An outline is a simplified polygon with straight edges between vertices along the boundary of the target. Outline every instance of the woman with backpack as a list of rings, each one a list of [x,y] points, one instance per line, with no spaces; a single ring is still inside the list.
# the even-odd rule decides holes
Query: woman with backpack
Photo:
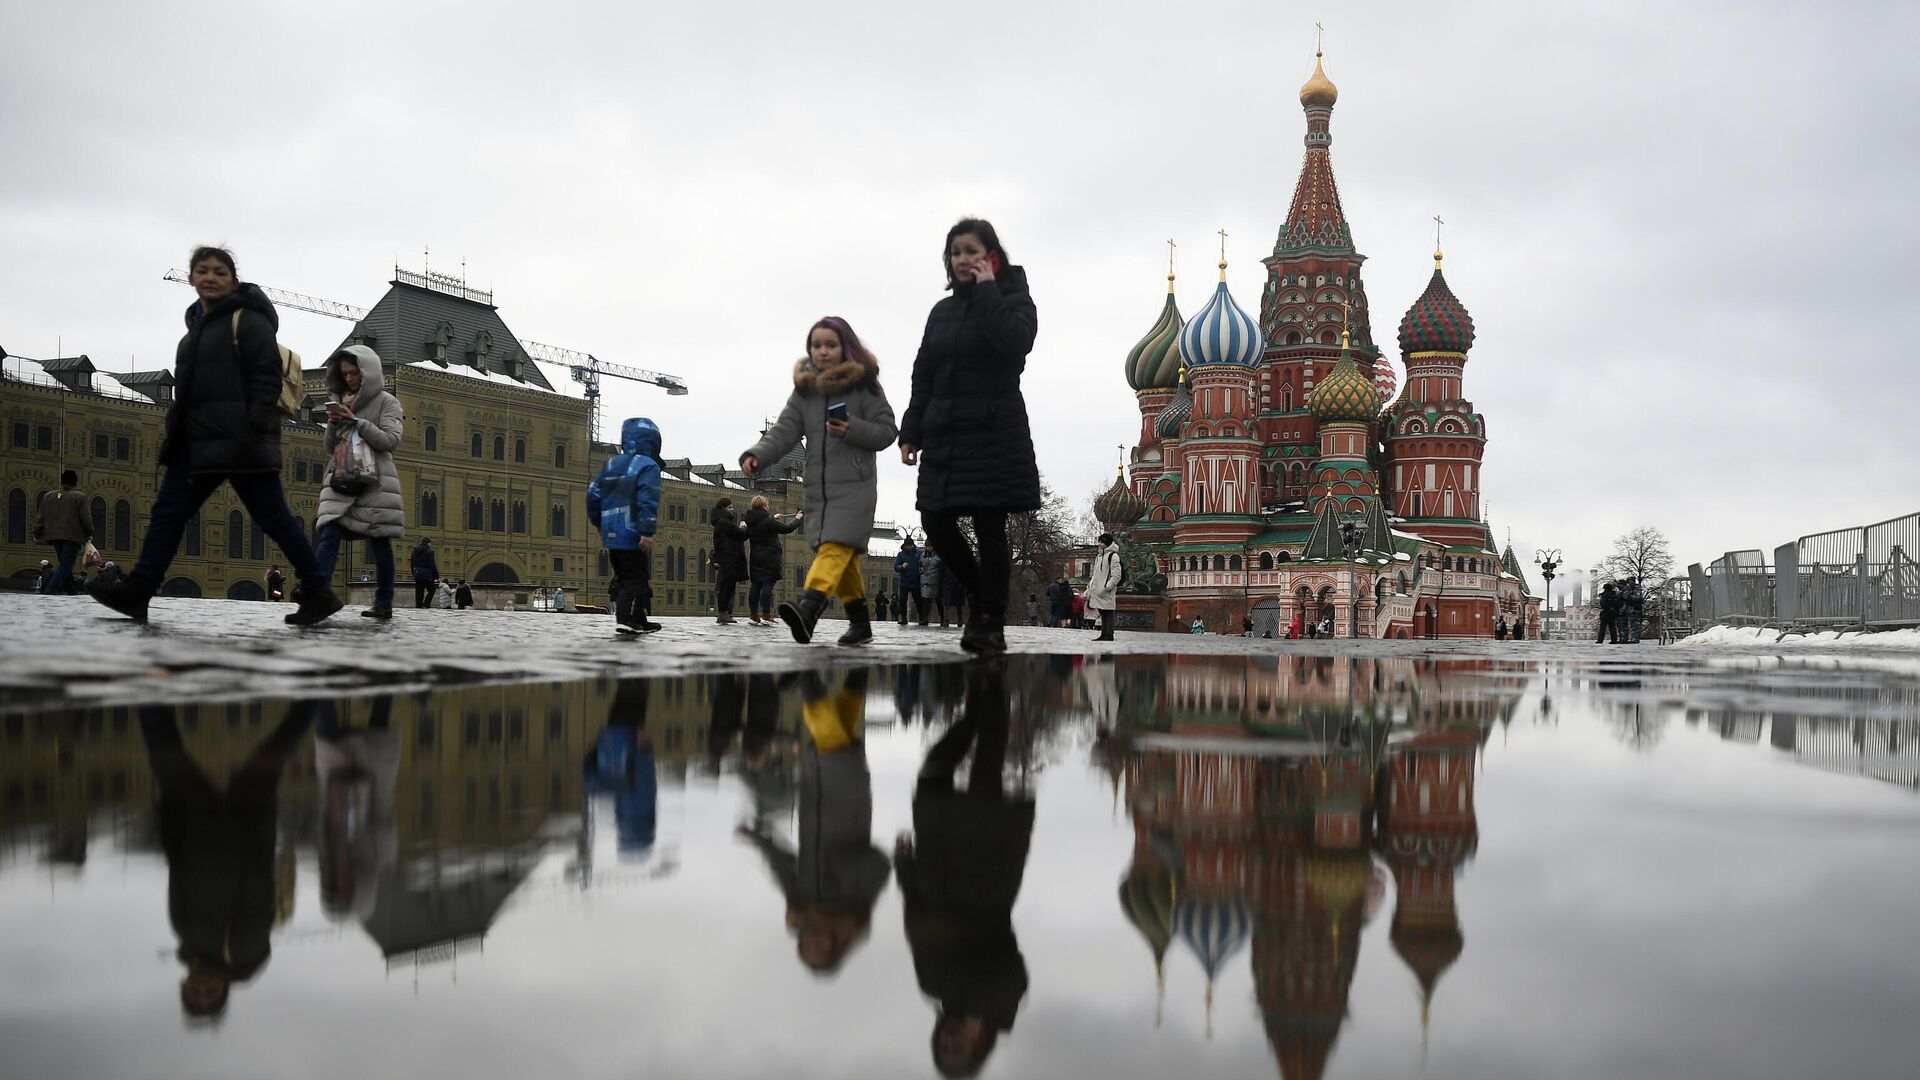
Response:
[[[1095,641],[1113,641],[1113,616],[1117,606],[1117,596],[1123,573],[1114,535],[1109,532],[1099,535],[1100,548],[1092,560],[1084,593],[1086,610],[1096,615],[1100,631]]]
[[[232,254],[222,248],[202,246],[191,254],[189,281],[199,297],[185,312],[186,330],[176,349],[174,397],[167,410],[159,460],[163,472],[133,574],[96,575],[88,592],[97,602],[142,624],[184,536],[187,523],[222,484],[230,484],[254,522],[275,541],[300,581],[298,609],[284,617],[288,624],[305,627],[322,621],[344,606],[332,590],[299,523],[287,505],[281,481],[283,415],[279,409],[285,368],[277,340],[278,316],[273,305],[257,286],[240,281]]]
[[[390,621],[397,577],[392,541],[404,534],[404,501],[393,455],[403,436],[404,414],[399,400],[385,390],[381,360],[373,350],[360,344],[338,350],[325,364],[325,379],[329,394],[325,443],[331,459],[323,478],[315,520],[317,533],[316,558],[321,573],[330,580],[342,542],[366,539],[375,563],[376,582],[373,606],[360,614],[364,617]]]

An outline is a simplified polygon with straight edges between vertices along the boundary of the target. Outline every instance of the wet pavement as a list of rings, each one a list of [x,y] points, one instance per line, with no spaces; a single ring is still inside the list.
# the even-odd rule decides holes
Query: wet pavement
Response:
[[[241,627],[87,625],[85,692],[29,692],[33,678],[67,670],[42,641],[0,715],[0,1077],[523,1076],[1055,1077],[1890,1077],[1911,1075],[1920,1044],[1920,938],[1911,931],[1920,880],[1920,663],[1892,656],[1461,644],[1420,651],[1384,644],[1164,640],[1188,651],[1047,654],[1066,632],[1022,631],[1008,659],[962,663],[949,638],[896,629],[864,657],[786,645],[716,648],[735,629],[684,624],[626,648],[593,640],[583,617],[498,615],[517,645],[494,670],[439,662],[484,651],[451,635],[355,627],[299,636]],[[633,678],[635,649],[661,658],[656,678]]]

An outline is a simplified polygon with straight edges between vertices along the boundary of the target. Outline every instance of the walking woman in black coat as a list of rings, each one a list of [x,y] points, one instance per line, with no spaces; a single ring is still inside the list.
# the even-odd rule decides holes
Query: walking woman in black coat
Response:
[[[919,466],[917,503],[929,541],[941,552],[946,569],[966,589],[969,615],[961,643],[969,652],[1003,653],[1005,614],[1009,599],[1011,564],[1007,516],[1040,508],[1039,477],[1020,380],[1037,332],[1037,316],[1023,268],[1011,265],[991,223],[966,218],[949,229],[942,255],[951,294],[931,310],[914,367],[911,399],[901,425],[900,447],[903,463]],[[960,529],[960,518],[970,518],[979,547],[977,559]]]
[[[716,571],[716,597],[717,623],[730,624],[736,621],[733,615],[736,586],[748,578],[748,563],[746,549],[746,529],[735,512],[731,498],[721,497],[716,503],[710,517],[713,534],[712,560]]]

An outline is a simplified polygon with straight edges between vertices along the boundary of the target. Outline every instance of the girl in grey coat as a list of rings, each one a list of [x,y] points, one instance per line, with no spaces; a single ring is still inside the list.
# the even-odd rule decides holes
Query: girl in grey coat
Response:
[[[808,354],[794,365],[792,392],[779,418],[740,459],[742,470],[752,477],[762,463],[778,460],[805,439],[803,530],[816,552],[799,601],[780,605],[779,613],[797,642],[808,643],[831,591],[845,605],[850,625],[839,644],[862,644],[873,639],[860,559],[870,538],[877,501],[876,452],[893,444],[897,434],[894,415],[878,380],[878,364],[844,320],[831,316],[818,321],[808,332]]]
[[[393,455],[403,436],[404,416],[400,401],[385,390],[381,360],[372,349],[355,344],[337,351],[325,364],[326,383],[330,396],[325,444],[330,454],[356,433],[374,458],[378,482],[355,492],[335,488],[335,456],[330,456],[315,517],[318,539],[315,550],[321,574],[330,581],[341,544],[350,537],[367,539],[375,561],[376,579],[374,607],[361,613],[366,618],[391,619],[396,569],[391,542],[404,534],[404,502]]]

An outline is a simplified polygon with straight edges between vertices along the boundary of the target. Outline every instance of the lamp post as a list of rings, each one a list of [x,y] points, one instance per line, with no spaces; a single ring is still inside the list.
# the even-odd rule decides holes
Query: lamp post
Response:
[[[1559,548],[1536,550],[1534,560],[1539,567],[1545,581],[1546,601],[1547,607],[1551,608],[1551,583],[1563,561],[1563,554]]]

